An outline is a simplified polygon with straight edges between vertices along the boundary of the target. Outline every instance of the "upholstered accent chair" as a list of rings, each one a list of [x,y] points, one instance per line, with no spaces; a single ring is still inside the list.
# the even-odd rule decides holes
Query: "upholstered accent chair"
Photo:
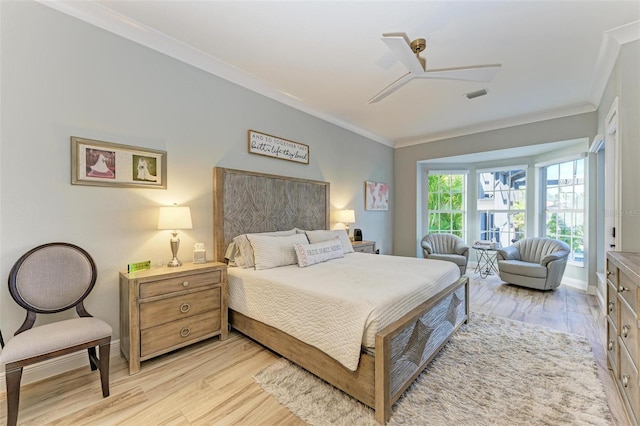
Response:
[[[422,238],[421,243],[424,258],[443,260],[452,262],[459,266],[461,275],[465,274],[469,255],[469,247],[462,238],[452,234],[441,233],[428,234]]]
[[[25,321],[12,338],[4,344],[0,336],[3,349],[0,355],[0,363],[5,365],[6,373],[7,403],[7,425],[14,426],[17,422],[20,393],[20,385],[23,368],[29,365],[85,349],[88,353],[91,370],[99,369],[103,396],[109,396],[109,356],[112,327],[105,322],[90,315],[84,307],[83,302],[95,285],[97,274],[95,263],[89,254],[81,248],[67,243],[49,243],[35,248],[23,255],[14,265],[9,274],[9,291],[14,300],[27,311]],[[74,307],[79,317],[47,323],[33,328],[37,314],[50,314],[64,311]],[[99,347],[99,359],[96,353],[96,347]]]
[[[555,289],[560,285],[570,251],[570,247],[565,243],[559,240],[547,238],[528,238],[517,241],[510,246],[496,250],[500,278],[505,282],[536,289],[543,290]]]

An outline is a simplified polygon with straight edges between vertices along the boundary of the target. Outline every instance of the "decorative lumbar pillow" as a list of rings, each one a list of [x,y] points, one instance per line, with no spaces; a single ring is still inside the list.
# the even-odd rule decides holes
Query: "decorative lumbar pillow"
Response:
[[[255,270],[268,269],[297,263],[297,257],[294,248],[294,244],[307,244],[307,239],[305,235],[297,234],[282,237],[261,235],[252,234],[248,234],[247,237],[251,244],[255,261]]]
[[[344,254],[354,252],[353,247],[345,230],[313,230],[311,231],[306,231],[306,234],[311,244],[331,240],[337,237],[342,244]]]
[[[246,269],[255,267],[255,262],[253,249],[247,235],[273,236],[278,237],[295,235],[297,230],[293,229],[292,230],[267,232],[263,233],[249,234],[242,234],[237,236],[233,239],[233,243],[235,243],[239,250],[240,256],[236,255],[234,258],[235,265]]]
[[[334,239],[313,244],[294,244],[294,248],[297,255],[298,263],[299,267],[305,267],[332,259],[344,257],[343,245],[337,237]]]

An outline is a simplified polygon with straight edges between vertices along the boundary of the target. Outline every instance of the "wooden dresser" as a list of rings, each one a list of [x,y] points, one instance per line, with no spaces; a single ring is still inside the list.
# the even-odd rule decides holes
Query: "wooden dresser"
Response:
[[[640,414],[640,377],[638,373],[639,335],[638,315],[639,311],[640,263],[640,253],[608,252],[607,258],[607,343],[608,365],[612,372],[631,422],[637,425]]]
[[[373,241],[351,241],[352,245],[354,249],[354,251],[358,252],[374,254],[375,252],[375,242]]]
[[[179,267],[168,267],[120,274],[120,345],[122,353],[129,363],[129,373],[134,374],[140,371],[140,362],[168,352],[217,335],[223,340],[228,336],[227,288],[226,264],[211,262],[202,264],[185,264]]]

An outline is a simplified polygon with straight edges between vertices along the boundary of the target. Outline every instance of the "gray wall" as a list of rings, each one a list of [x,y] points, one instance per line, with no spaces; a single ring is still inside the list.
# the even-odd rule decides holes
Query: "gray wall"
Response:
[[[356,209],[356,223],[350,227],[362,228],[366,239],[374,240],[384,253],[391,253],[392,212],[364,212],[364,181],[371,180],[394,184],[392,149],[271,100],[120,37],[33,2],[0,2],[1,58],[0,79],[2,92],[0,146],[0,275],[6,278],[17,257],[36,245],[54,241],[65,241],[81,245],[93,255],[99,270],[98,283],[86,303],[89,312],[110,322],[118,339],[118,272],[134,261],[151,260],[154,265],[170,260],[169,232],[156,230],[158,207],[175,203],[191,206],[194,229],[181,232],[180,259],[189,260],[195,242],[205,242],[208,257],[212,259],[213,237],[212,214],[212,168],[222,166],[331,182],[332,207]],[[70,135],[168,151],[168,190],[78,186],[70,184]],[[310,145],[310,165],[247,154],[247,129],[252,129]],[[0,290],[1,326],[6,338],[13,334],[24,318],[24,312],[12,301],[5,284]]]
[[[640,252],[640,191],[638,187],[640,180],[640,169],[638,161],[640,157],[640,41],[635,41],[622,46],[614,69],[605,90],[598,113],[598,134],[605,134],[604,122],[612,103],[617,95],[619,102],[618,106],[619,116],[619,144],[621,156],[621,211],[614,214],[620,214],[622,231],[621,237],[622,243],[621,250]]]

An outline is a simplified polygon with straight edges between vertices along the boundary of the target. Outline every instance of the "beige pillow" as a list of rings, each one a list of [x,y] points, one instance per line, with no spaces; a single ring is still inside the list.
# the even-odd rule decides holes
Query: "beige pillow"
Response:
[[[282,266],[292,265],[297,263],[297,256],[294,248],[294,244],[308,244],[306,236],[302,234],[295,234],[291,236],[271,236],[252,234],[248,234],[247,237],[253,249],[256,270],[269,269]]]
[[[234,256],[234,263],[238,266],[246,269],[255,267],[255,260],[252,246],[247,237],[249,235],[276,236],[276,237],[296,235],[296,229],[291,229],[293,230],[267,232],[263,233],[249,234],[242,234],[234,238],[233,241],[239,249],[239,255]]]
[[[341,242],[343,247],[343,251],[345,254],[349,253],[354,252],[353,247],[345,230],[314,230],[310,231],[305,231],[310,243],[313,244],[333,239],[337,237]]]

